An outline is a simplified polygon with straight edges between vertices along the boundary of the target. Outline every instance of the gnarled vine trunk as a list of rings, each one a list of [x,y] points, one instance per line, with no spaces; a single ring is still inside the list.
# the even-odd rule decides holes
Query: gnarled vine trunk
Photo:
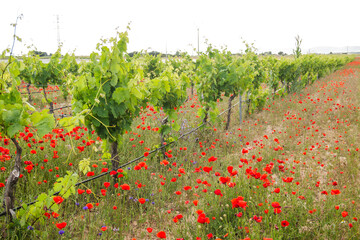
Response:
[[[233,95],[229,97],[228,109],[227,122],[225,130],[228,130],[230,125],[231,117],[232,102],[235,97],[236,97],[234,93]]]
[[[203,124],[206,124],[208,119],[208,115],[209,107],[206,107],[205,112],[205,116],[203,120]]]
[[[47,94],[46,93],[45,88],[43,88],[43,91],[46,102],[50,103],[49,104],[49,109],[50,109],[49,113],[52,114],[54,113],[53,102],[49,102],[47,98]]]
[[[32,102],[32,98],[31,94],[30,87],[31,84],[29,82],[26,86],[26,87],[28,94],[28,102],[31,103]]]
[[[15,218],[15,213],[12,209],[14,208],[15,199],[15,195],[16,185],[21,173],[21,159],[22,149],[19,144],[16,140],[15,138],[11,138],[12,141],[16,147],[16,153],[15,158],[14,167],[8,178],[6,182],[5,189],[4,193],[3,206],[5,209],[7,215],[7,219],[11,221],[14,216]]]
[[[120,161],[118,153],[118,142],[116,141],[114,142],[112,142],[110,148],[111,158],[112,166],[112,170],[117,170],[119,166],[119,161]],[[114,175],[114,181],[116,181],[117,175],[118,174]]]
[[[160,148],[161,147],[163,147],[164,145],[165,139],[165,137],[162,131],[160,134],[161,142]],[[168,117],[164,118],[161,122],[162,127],[163,126],[167,124],[168,122]],[[164,148],[162,148],[162,152],[163,160],[167,158],[165,154],[166,150],[165,146]]]

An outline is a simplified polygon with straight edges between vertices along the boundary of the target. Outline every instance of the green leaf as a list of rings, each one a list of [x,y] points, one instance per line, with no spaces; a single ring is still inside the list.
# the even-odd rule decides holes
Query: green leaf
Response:
[[[172,126],[172,127],[177,133],[180,129],[180,126],[176,121]]]
[[[89,158],[85,158],[79,162],[79,167],[80,173],[81,171],[84,175],[91,170],[90,167],[90,160]]]
[[[54,204],[51,206],[51,210],[55,212],[58,212],[59,210],[59,205],[58,204]]]
[[[2,118],[4,122],[9,123],[13,123],[18,121],[20,117],[21,113],[21,109],[15,108],[16,109],[12,108],[14,109],[6,110],[6,108],[2,115]]]
[[[48,133],[52,130],[55,125],[55,121],[53,116],[47,113],[48,111],[49,110],[44,110],[41,112],[36,112],[31,115],[31,120],[35,128],[36,127],[37,128],[37,132],[40,137],[41,137]]]
[[[115,73],[114,75],[113,73],[112,78],[110,82],[111,86],[115,87],[117,85],[118,81],[118,77]]]
[[[170,133],[171,129],[171,127],[167,125],[163,125],[160,129],[160,132],[165,135],[168,135],[166,134]]]
[[[16,124],[13,124],[7,128],[7,133],[9,137],[13,137],[14,135],[20,131],[22,131],[24,127],[22,125],[18,124],[14,123]]]
[[[130,95],[127,89],[125,89],[120,87],[116,89],[112,95],[112,98],[119,104],[123,102],[124,102],[130,98]]]
[[[48,195],[44,193],[42,193],[38,196],[37,201],[37,202],[41,203],[42,202],[49,197],[48,196]]]
[[[135,87],[134,86],[131,90],[131,93],[137,97],[138,99],[142,99],[142,93]]]
[[[24,215],[21,217],[20,224],[23,228],[26,224],[26,215]]]
[[[120,64],[117,63],[117,61],[114,61],[111,63],[110,70],[114,75],[120,71],[121,70],[120,68]],[[113,86],[115,86],[114,84]]]

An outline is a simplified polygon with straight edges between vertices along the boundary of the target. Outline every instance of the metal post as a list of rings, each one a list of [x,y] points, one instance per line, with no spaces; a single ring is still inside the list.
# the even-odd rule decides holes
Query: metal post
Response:
[[[57,15],[57,35],[58,49],[60,46],[61,41],[60,38],[60,26],[59,15]]]
[[[240,125],[242,122],[242,96],[240,92],[239,97],[239,115],[240,119],[239,117],[240,121]]]
[[[197,29],[198,35],[198,56],[200,52],[199,49],[199,28]]]

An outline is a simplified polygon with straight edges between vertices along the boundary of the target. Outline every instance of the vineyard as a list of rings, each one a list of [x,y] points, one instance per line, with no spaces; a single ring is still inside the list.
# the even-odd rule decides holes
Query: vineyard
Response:
[[[77,62],[74,55],[61,55],[61,48],[45,64],[32,51],[18,59],[10,56],[8,62],[0,63],[0,186],[2,205],[0,216],[1,236],[5,239],[269,239],[359,239],[359,163],[359,103],[360,61],[350,56],[306,55],[299,53],[287,58],[260,57],[250,44],[241,56],[236,56],[225,50],[216,49],[211,45],[195,59],[186,54],[176,58],[163,58],[141,53],[130,57],[127,52],[128,32],[123,32],[98,44],[89,61]]]

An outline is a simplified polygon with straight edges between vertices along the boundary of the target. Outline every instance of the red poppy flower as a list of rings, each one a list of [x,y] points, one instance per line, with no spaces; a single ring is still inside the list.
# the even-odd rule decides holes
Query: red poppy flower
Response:
[[[281,226],[283,227],[287,227],[289,224],[289,222],[285,220],[281,222]]]
[[[142,204],[143,204],[147,201],[143,198],[140,198],[138,201]]]
[[[341,193],[340,190],[336,189],[332,189],[334,190],[331,190],[331,195],[339,195]]]
[[[236,198],[231,200],[232,206],[232,208],[236,208],[240,207],[244,209],[245,211],[247,204],[247,202],[243,201],[244,198],[240,196]]]
[[[216,157],[212,156],[207,160],[210,162],[216,161],[218,159]]]
[[[121,190],[130,190],[130,186],[127,184],[124,184],[122,185],[119,186],[123,189]]]
[[[62,229],[65,227],[66,227],[67,223],[65,222],[61,222],[63,223],[56,223],[56,227],[61,230]]]
[[[80,189],[76,190],[78,191],[78,195],[79,193],[80,195],[86,191],[81,189]]]
[[[156,236],[159,238],[164,239],[166,239],[166,233],[163,231],[159,231],[161,232],[158,232]]]
[[[62,203],[64,199],[60,196],[57,196],[53,197],[54,202],[57,204],[61,204]]]
[[[106,194],[107,190],[105,189],[101,189],[101,193],[104,197]]]
[[[92,203],[88,203],[87,205],[86,203],[86,206],[89,210],[93,208],[93,204]]]
[[[280,204],[278,202],[274,202],[271,204],[273,208],[281,208]]]
[[[221,190],[217,189],[213,192],[217,195],[223,196],[223,193],[222,195]]]
[[[206,223],[210,223],[210,221],[208,217],[206,217],[205,213],[200,213],[202,214],[199,214],[197,221],[202,224]]]

